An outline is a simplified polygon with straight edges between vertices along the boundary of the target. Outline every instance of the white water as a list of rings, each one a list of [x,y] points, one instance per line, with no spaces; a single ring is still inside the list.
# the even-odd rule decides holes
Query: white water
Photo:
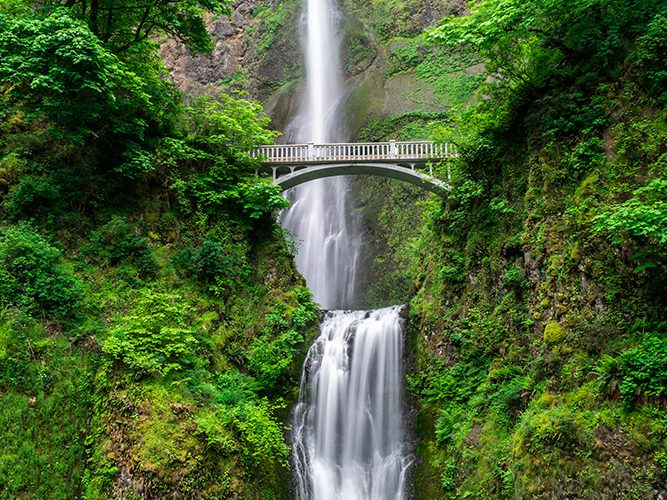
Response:
[[[348,196],[348,180],[342,176],[310,182],[292,189],[287,196],[295,202],[282,216],[281,224],[295,236],[298,250],[296,263],[314,296],[324,309],[349,308],[354,304],[361,239],[356,215],[351,211]],[[338,142],[345,139],[338,117],[344,90],[340,60],[340,15],[333,0],[307,0],[303,20],[305,25],[304,48],[306,55],[306,93],[299,114],[288,130],[288,136],[296,142],[313,142],[317,143]]]
[[[321,334],[309,351],[301,382],[301,396],[295,412],[293,456],[297,480],[297,497],[301,499],[345,500],[366,499],[403,499],[405,474],[410,462],[404,451],[402,412],[402,322],[398,307],[374,311],[329,312],[321,326]]]
[[[329,311],[321,327],[321,334],[309,351],[302,375],[300,397],[294,416],[293,454],[297,498],[323,500],[401,500],[404,495],[405,474],[410,461],[405,451],[402,416],[403,412],[402,322],[398,307],[373,311]],[[316,299],[324,309],[346,309],[354,307],[361,241],[358,219],[350,207],[347,178],[335,177],[307,183],[291,190],[287,195],[295,202],[281,217],[281,223],[296,237],[297,249],[296,263]],[[345,95],[340,62],[340,16],[334,0],[304,0],[304,45],[307,73],[306,91],[300,112],[288,130],[288,139],[300,142],[339,142],[345,139],[339,111]]]

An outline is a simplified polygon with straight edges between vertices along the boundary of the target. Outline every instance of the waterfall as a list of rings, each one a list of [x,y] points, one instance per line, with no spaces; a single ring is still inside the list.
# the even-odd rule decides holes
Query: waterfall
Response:
[[[404,450],[402,411],[402,321],[397,307],[372,311],[329,311],[321,327],[321,334],[309,351],[301,380],[300,399],[295,411],[293,460],[297,479],[297,499],[342,500],[368,499],[379,500],[403,498],[405,477],[410,461]]]
[[[292,189],[286,194],[294,203],[281,217],[281,222],[297,241],[296,263],[314,296],[323,308],[329,310],[321,326],[321,334],[309,351],[303,370],[299,400],[294,412],[292,461],[294,465],[297,498],[323,500],[399,500],[403,498],[405,477],[410,460],[405,451],[402,415],[403,365],[402,354],[403,326],[399,307],[370,311],[342,311],[354,307],[361,241],[360,224],[349,200],[348,180],[342,176],[310,182]],[[306,92],[298,115],[287,129],[287,138],[299,142],[339,142],[346,139],[339,112],[345,95],[340,60],[341,15],[334,0],[304,0],[304,50],[306,57]]]
[[[281,217],[281,224],[296,237],[298,250],[296,263],[314,296],[324,309],[349,308],[354,305],[357,263],[359,259],[361,239],[357,217],[351,209],[348,197],[348,180],[342,176],[310,182],[292,189],[287,195],[294,203]],[[335,0],[307,0],[303,20],[305,28],[304,49],[306,56],[306,91],[299,114],[290,126],[287,135],[296,141],[322,143],[343,141],[344,135],[338,114],[344,95],[340,57],[340,32],[341,16],[336,7]]]

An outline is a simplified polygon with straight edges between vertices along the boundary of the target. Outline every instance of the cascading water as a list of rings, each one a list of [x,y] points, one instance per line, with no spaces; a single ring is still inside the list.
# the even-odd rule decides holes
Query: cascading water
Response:
[[[302,375],[300,398],[294,414],[293,459],[296,475],[296,494],[299,499],[368,500],[403,499],[406,472],[410,461],[404,446],[402,414],[402,324],[399,307],[373,311],[329,311],[321,326],[321,334],[309,351]],[[291,190],[287,195],[295,202],[281,217],[282,225],[296,237],[298,246],[296,262],[315,298],[324,309],[348,309],[354,306],[361,237],[357,218],[348,201],[348,181],[344,178],[337,177],[309,182]],[[333,0],[305,0],[304,22],[305,28],[304,44],[307,71],[306,94],[299,114],[288,130],[288,137],[299,142],[337,142],[345,139],[338,112],[344,96],[340,59],[340,14]]]
[[[410,463],[404,449],[402,413],[402,321],[397,307],[372,311],[330,311],[321,326],[321,334],[309,351],[302,376],[299,402],[295,411],[293,459],[297,478],[297,498],[302,499],[344,500],[367,499],[379,500],[403,498],[406,471]]]

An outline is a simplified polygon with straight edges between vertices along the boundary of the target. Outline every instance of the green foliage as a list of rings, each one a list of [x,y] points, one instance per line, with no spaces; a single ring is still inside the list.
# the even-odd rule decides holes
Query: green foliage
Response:
[[[198,96],[191,101],[186,112],[189,119],[189,129],[190,139],[194,146],[210,154],[239,158],[246,161],[250,160],[248,154],[251,149],[259,145],[272,143],[278,134],[267,129],[270,120],[263,112],[260,102],[246,100],[241,97],[233,98],[225,94],[214,96]]]
[[[667,15],[663,13],[662,15],[657,15],[648,26],[645,34],[638,39],[638,46],[637,59],[643,67],[652,93],[662,100],[663,103],[667,101],[667,67],[665,63],[667,59]]]
[[[37,321],[19,312],[6,309],[0,312],[0,422],[0,498],[50,498],[80,495],[87,455],[84,439],[90,415],[88,376],[88,365],[94,361],[94,354],[82,351],[61,335],[52,335]]]
[[[586,438],[584,424],[579,414],[572,412],[570,408],[558,407],[534,414],[526,414],[519,425],[515,439],[514,445],[522,447],[532,453],[551,452],[558,450],[574,450],[583,446]]]
[[[544,85],[555,71],[573,77],[577,69],[586,68],[579,78],[587,78],[589,69],[602,72],[617,71],[617,67],[607,62],[618,56],[627,48],[627,37],[633,37],[641,26],[650,22],[653,16],[663,11],[665,5],[654,0],[643,0],[634,5],[619,6],[611,0],[591,0],[583,2],[572,0],[525,1],[513,0],[494,1],[482,0],[472,5],[470,16],[446,18],[442,25],[430,33],[430,40],[472,48],[480,54],[487,65],[488,72],[498,76],[497,83],[510,87],[525,84],[539,86]]]
[[[155,275],[158,267],[157,262],[151,251],[146,238],[139,236],[134,228],[122,217],[114,216],[111,220],[94,231],[91,236],[90,244],[86,250],[99,262],[104,265],[116,265],[127,264],[135,266],[142,277],[149,277]]]
[[[257,161],[249,157],[249,151],[258,145],[272,142],[277,134],[266,129],[269,119],[263,113],[259,103],[230,97],[222,94],[216,97],[204,96],[194,99],[187,111],[189,119],[188,134],[184,140],[166,140],[160,152],[161,163],[166,166],[177,164],[182,165],[183,173],[173,184],[184,209],[189,209],[192,205],[214,213],[219,210],[226,210],[231,202],[235,204],[243,216],[251,220],[262,218],[273,211],[287,207],[287,203],[279,188],[268,181],[254,176],[254,170],[258,165]]]
[[[284,440],[282,430],[272,415],[277,405],[272,405],[264,398],[251,403],[247,403],[237,406],[228,408],[226,418],[240,436],[243,444],[242,449],[243,455],[249,459],[257,465],[268,465],[275,461],[279,462],[282,466],[287,466],[287,459],[290,451]]]
[[[60,10],[45,19],[13,18],[0,15],[0,83],[8,86],[9,90],[5,98],[18,104],[26,110],[28,119],[44,116],[59,126],[61,131],[67,138],[80,142],[97,131],[108,120],[115,131],[124,133],[135,127],[132,135],[140,137],[148,124],[138,116],[128,124],[124,119],[128,105],[137,108],[151,108],[150,100],[136,74],[130,71],[113,55],[105,49],[101,41],[84,25],[68,16],[64,11]]]
[[[160,34],[167,34],[181,42],[191,49],[206,52],[212,51],[213,45],[203,20],[206,13],[221,14],[230,14],[229,3],[225,0],[182,0],[166,3],[157,1],[139,2],[135,0],[80,0],[76,1],[54,0],[40,6],[38,12],[43,11],[48,14],[55,10],[66,12],[86,23],[91,32],[115,53],[130,51],[151,37]],[[2,0],[11,4],[15,0]]]
[[[317,309],[306,289],[301,292],[297,290],[297,294],[301,293],[300,304],[295,308],[288,311],[283,310],[279,305],[274,306],[274,310],[265,317],[265,325],[260,336],[256,337],[250,347],[250,352],[248,358],[248,365],[264,388],[269,391],[285,382],[295,371],[295,360],[299,351],[303,346],[305,339],[303,331],[306,326],[315,323],[317,319]]]
[[[667,394],[667,341],[660,336],[647,335],[646,339],[639,345],[626,351],[615,357],[608,356],[602,359],[594,370],[601,384],[611,396],[620,394],[627,405],[646,402],[662,401]]]
[[[290,13],[290,7],[287,2],[282,2],[274,6],[258,5],[253,11],[253,15],[261,26],[261,36],[258,42],[257,50],[261,52],[265,52],[274,44],[276,35],[283,29]]]
[[[131,313],[123,316],[111,330],[102,343],[102,351],[113,360],[121,361],[136,377],[151,376],[167,376],[197,365],[198,331],[192,324],[193,309],[178,294],[158,293],[146,290],[141,291]]]
[[[81,285],[62,263],[60,251],[52,246],[27,223],[19,226],[0,228],[0,303],[4,307],[17,307],[31,314],[40,314],[53,319],[62,321],[74,319],[79,311],[81,298]]]
[[[423,41],[421,37],[416,37],[412,39],[395,39],[389,44],[388,65],[388,76],[404,71],[409,70],[417,66],[422,59]]]
[[[484,80],[485,76],[480,72],[471,72],[465,71],[479,62],[474,55],[463,49],[453,50],[446,50],[438,46],[428,45],[429,49],[415,71],[418,78],[431,84],[435,90],[441,97],[441,102],[445,105],[452,107],[461,105],[469,101],[474,92]]]
[[[230,229],[222,224],[218,224],[215,228],[208,232],[201,245],[182,249],[175,257],[175,261],[182,274],[194,274],[200,282],[206,284],[209,290],[218,296],[226,297],[243,285],[249,276],[250,268],[248,257],[249,247],[247,242],[243,239],[246,235],[242,232],[236,235]]]
[[[166,32],[198,50],[213,48],[203,22],[203,11],[223,12],[226,1],[135,2],[131,0],[49,2],[34,8],[21,0],[0,0],[0,193],[3,218],[34,221],[0,229],[0,419],[0,497],[133,496],[118,480],[119,470],[128,471],[128,485],[145,484],[145,496],[179,495],[218,498],[269,498],[286,488],[285,396],[294,397],[305,335],[316,319],[316,308],[292,265],[270,213],[287,205],[278,188],[254,175],[258,164],[247,151],[275,139],[260,105],[239,96],[199,97],[183,105],[158,55],[155,36]],[[65,266],[60,253],[41,233],[60,241],[73,264]]]
[[[7,217],[11,220],[16,221],[29,218],[42,219],[46,219],[54,212],[56,212],[61,200],[60,188],[45,178],[25,175],[20,178],[18,182],[8,194],[5,207]]]
[[[649,0],[623,5],[608,0],[572,1],[480,1],[469,3],[469,15],[449,18],[426,36],[426,41],[485,63],[485,80],[473,103],[452,112],[452,122],[438,128],[434,135],[457,142],[461,156],[445,166],[453,189],[441,204],[431,207],[413,277],[418,289],[411,308],[411,325],[418,372],[410,377],[412,392],[417,395],[421,462],[416,471],[428,498],[535,498],[613,495],[642,496],[665,481],[653,454],[663,450],[664,351],[660,325],[664,322],[665,212],[664,173],[667,138],[663,111],[664,28],[665,5]],[[448,72],[423,65],[424,77],[438,74],[433,83],[445,86]],[[623,453],[633,461],[618,460]]]
[[[608,207],[605,211],[594,218],[594,228],[596,232],[609,235],[612,242],[619,244],[623,242],[624,238],[631,238],[642,244],[643,250],[635,257],[639,262],[640,266],[638,270],[655,268],[666,260],[667,256],[665,249],[667,242],[667,180],[660,178],[650,180],[645,186],[635,190],[632,197],[623,203]]]

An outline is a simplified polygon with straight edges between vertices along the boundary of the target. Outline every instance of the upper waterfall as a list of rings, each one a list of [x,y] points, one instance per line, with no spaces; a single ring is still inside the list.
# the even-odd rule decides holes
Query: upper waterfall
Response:
[[[294,203],[281,217],[282,224],[295,238],[297,246],[296,264],[306,281],[317,302],[325,309],[353,308],[355,304],[357,276],[361,242],[358,217],[350,205],[347,178],[340,177],[313,181],[291,189],[287,195]],[[288,135],[301,142],[331,142],[344,140],[345,136],[340,121],[340,111],[345,94],[340,61],[342,21],[342,16],[334,0],[307,0],[302,21],[304,33],[303,44],[306,61],[306,91],[298,114],[288,129]]]

